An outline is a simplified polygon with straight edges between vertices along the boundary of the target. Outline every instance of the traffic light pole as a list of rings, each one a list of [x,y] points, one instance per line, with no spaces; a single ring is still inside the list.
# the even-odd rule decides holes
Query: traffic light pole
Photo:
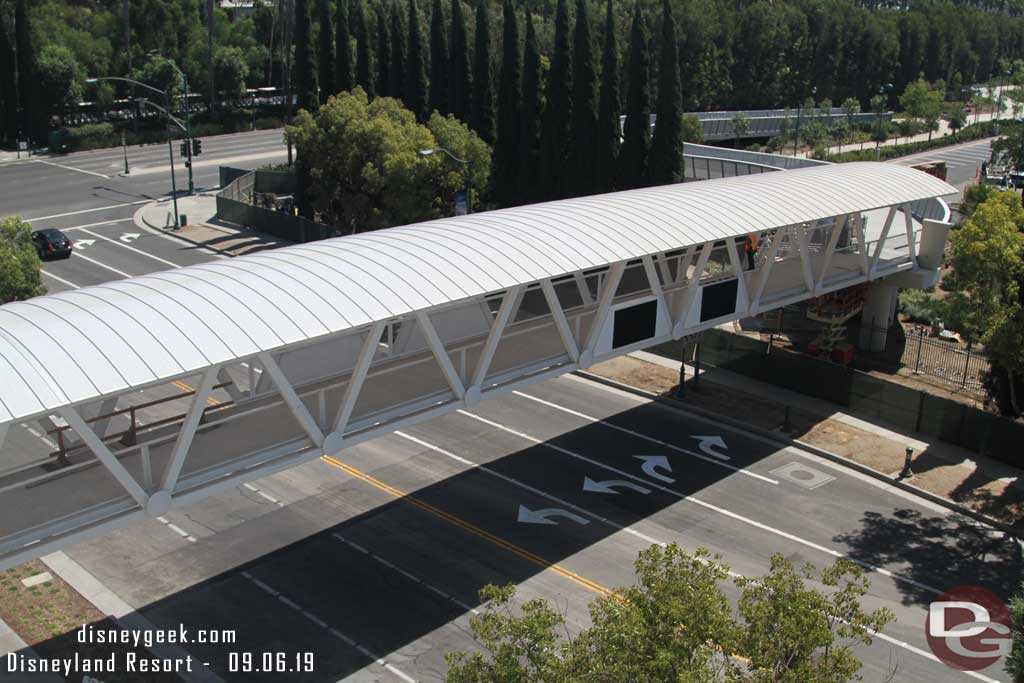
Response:
[[[175,229],[179,228],[179,217],[177,200],[176,183],[173,156],[172,128],[170,118],[171,104],[169,92],[167,94],[166,101],[168,114],[167,127],[167,137],[172,186],[172,198],[174,213],[173,218],[173,222]]]
[[[188,172],[188,195],[194,195],[194,181],[192,163],[192,136],[190,122],[190,108],[188,98],[189,91],[187,77],[179,70],[183,80],[184,90],[185,122],[187,143],[187,160],[186,164]]]

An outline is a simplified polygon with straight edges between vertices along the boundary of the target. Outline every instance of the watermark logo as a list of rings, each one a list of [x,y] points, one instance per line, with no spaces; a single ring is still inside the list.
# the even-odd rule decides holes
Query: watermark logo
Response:
[[[964,585],[951,588],[930,604],[926,621],[926,633],[928,642],[933,654],[950,667],[964,671],[979,671],[994,664],[1010,652],[1011,642],[1010,615],[1008,607],[992,592],[978,586]]]

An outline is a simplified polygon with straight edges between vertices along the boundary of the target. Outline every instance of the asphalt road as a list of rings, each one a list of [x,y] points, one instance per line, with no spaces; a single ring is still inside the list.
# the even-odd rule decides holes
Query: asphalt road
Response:
[[[959,188],[976,177],[980,169],[981,164],[989,160],[991,153],[991,139],[984,139],[951,147],[933,150],[893,160],[890,162],[908,166],[929,161],[947,161],[947,182]]]
[[[927,604],[940,591],[963,582],[987,586],[1006,598],[1021,570],[1017,546],[941,510],[826,462],[576,378],[563,378],[344,452],[234,489],[193,506],[72,548],[67,553],[157,626],[236,630],[235,645],[190,644],[186,647],[227,681],[444,680],[444,651],[473,647],[467,621],[478,608],[477,589],[488,583],[517,583],[522,598],[546,597],[565,613],[571,632],[586,626],[588,602],[608,589],[632,582],[635,554],[653,542],[676,542],[691,551],[702,546],[721,554],[735,572],[748,575],[765,572],[773,552],[821,567],[842,554],[872,570],[867,608],[889,606],[898,618],[870,647],[860,649],[866,681],[952,681],[972,679],[933,660],[923,635]],[[130,218],[139,203],[168,189],[159,147],[138,149],[134,176],[118,179],[119,149],[71,155],[51,165],[31,161],[0,166],[0,216],[18,212],[39,226],[67,229],[79,248],[70,260],[43,264],[51,290],[88,285],[216,258],[170,238],[135,229]],[[204,167],[197,166],[197,185],[216,184],[216,163],[258,166],[285,157],[278,131],[204,140]],[[304,652],[313,652],[315,671],[302,674],[232,670],[230,652],[252,652],[258,665],[265,653],[283,652],[292,669]],[[925,156],[952,160],[949,173],[967,173],[983,142]],[[697,436],[721,436],[726,446],[708,447],[729,458],[701,458]],[[614,494],[583,490],[587,477],[596,482],[619,480]],[[973,680],[1007,680],[996,668]],[[544,524],[532,515],[553,508]]]

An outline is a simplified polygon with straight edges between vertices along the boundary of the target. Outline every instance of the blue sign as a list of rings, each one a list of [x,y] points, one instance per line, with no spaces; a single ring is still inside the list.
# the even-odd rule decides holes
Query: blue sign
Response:
[[[455,216],[468,215],[468,202],[466,190],[458,190],[455,195]]]

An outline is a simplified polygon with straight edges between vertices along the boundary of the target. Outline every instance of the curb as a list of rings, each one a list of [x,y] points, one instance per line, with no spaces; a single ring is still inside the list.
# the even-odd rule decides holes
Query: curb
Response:
[[[782,433],[765,429],[736,419],[683,403],[673,397],[656,394],[624,383],[581,370],[575,370],[574,374],[594,382],[649,399],[666,406],[685,413],[691,413],[703,419],[721,423],[737,429],[753,433],[763,438],[783,446],[790,446],[813,454],[888,484],[981,523],[1003,532],[1014,538],[1020,534],[1011,526],[946,498],[889,476],[881,472],[840,455],[790,437]]]
[[[237,256],[232,253],[192,239],[181,234],[178,229],[154,226],[145,219],[144,211],[150,204],[145,204],[139,208],[133,216],[133,222],[138,228],[149,230],[172,239],[179,240],[196,247],[208,250],[224,257],[232,257]]]

